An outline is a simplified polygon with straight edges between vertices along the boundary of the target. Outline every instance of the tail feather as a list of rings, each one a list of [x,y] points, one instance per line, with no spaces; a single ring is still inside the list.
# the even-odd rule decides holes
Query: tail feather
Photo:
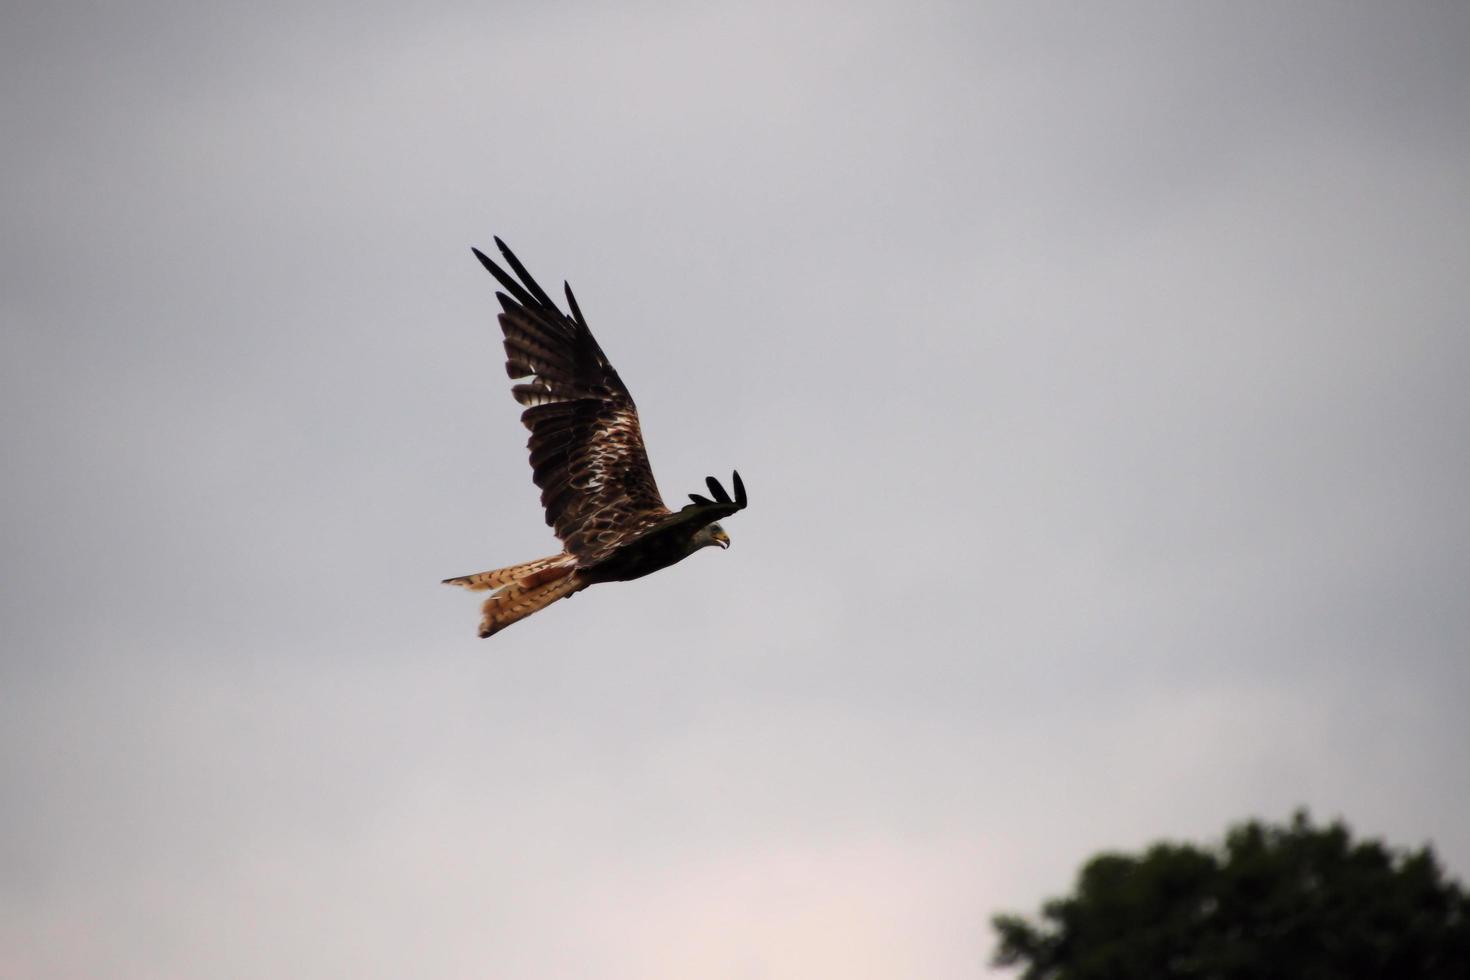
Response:
[[[482,606],[482,618],[479,635],[485,638],[564,597],[585,588],[587,584],[576,572],[576,559],[565,552],[512,566],[444,580],[444,584],[454,584],[473,591],[494,591]]]
[[[559,575],[542,577],[550,579],[528,586],[518,582],[506,586],[493,594],[483,603],[479,637],[485,638],[565,597],[585,588],[586,584],[573,569],[568,568]]]
[[[571,557],[563,553],[497,569],[444,580],[442,584],[450,584],[457,585],[472,591],[483,591],[497,589],[513,582],[522,581],[531,576],[544,571],[559,564],[568,564],[572,562]]]

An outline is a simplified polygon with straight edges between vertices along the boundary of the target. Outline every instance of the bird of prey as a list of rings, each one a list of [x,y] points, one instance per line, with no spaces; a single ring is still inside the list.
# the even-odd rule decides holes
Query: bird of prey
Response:
[[[504,289],[497,293],[509,378],[530,380],[512,386],[512,395],[525,409],[520,418],[531,433],[528,444],[534,482],[540,489],[547,522],[564,545],[559,554],[511,566],[445,580],[446,584],[492,593],[483,603],[479,634],[483,639],[561,599],[599,582],[632,580],[672,565],[705,546],[728,548],[731,540],[718,521],[747,506],[746,492],[738,472],[732,475],[733,498],[713,476],[706,479],[710,497],[690,493],[692,504],[671,512],[660,497],[644,447],[634,400],[589,330],[568,283],[564,285],[570,315],[563,313],[498,237],[494,240],[514,277],[478,249],[473,253]]]

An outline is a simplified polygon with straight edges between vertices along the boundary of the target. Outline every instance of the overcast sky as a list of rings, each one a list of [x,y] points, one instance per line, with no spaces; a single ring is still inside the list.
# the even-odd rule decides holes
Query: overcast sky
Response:
[[[1430,842],[1463,881],[1470,858],[1470,9],[1463,4],[571,4],[162,3],[34,3],[0,13],[0,493],[0,976],[71,978],[942,978],[984,976],[994,911],[1034,909],[1095,850],[1215,836],[1242,817],[1286,818],[1297,805],[1402,846]],[[494,284],[469,253],[500,234],[548,287],[570,278],[593,329],[637,398],[655,471],[670,503],[738,466],[752,505],[726,524],[735,542],[645,580],[599,587],[482,642],[476,600],[438,580],[557,551],[539,510],[495,326]]]

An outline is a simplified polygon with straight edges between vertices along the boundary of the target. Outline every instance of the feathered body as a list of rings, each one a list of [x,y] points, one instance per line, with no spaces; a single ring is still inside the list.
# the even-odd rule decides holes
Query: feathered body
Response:
[[[514,385],[511,393],[524,408],[521,419],[531,433],[528,445],[534,481],[540,489],[547,522],[565,547],[560,554],[496,570],[444,580],[472,590],[494,590],[482,607],[481,637],[486,637],[558,600],[599,582],[632,580],[672,565],[705,546],[728,547],[729,539],[717,521],[747,506],[744,488],[738,473],[733,476],[734,498],[712,477],[706,480],[713,499],[691,493],[692,504],[671,512],[660,497],[647,456],[633,399],[588,328],[569,286],[564,287],[570,314],[563,313],[499,238],[495,241],[514,277],[477,249],[475,255],[506,291],[496,293],[503,310],[498,318],[505,340],[507,374],[514,380],[531,379]]]

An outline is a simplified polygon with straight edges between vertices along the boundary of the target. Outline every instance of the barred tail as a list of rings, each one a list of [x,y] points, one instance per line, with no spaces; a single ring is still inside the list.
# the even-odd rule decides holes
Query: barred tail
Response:
[[[571,565],[576,562],[569,554],[563,553],[493,570],[444,580],[442,584],[454,584],[473,591],[481,591],[497,589],[513,582],[524,582],[528,577],[557,565]]]
[[[473,591],[495,590],[482,606],[482,618],[479,635],[485,638],[564,597],[582,589],[587,585],[576,572],[576,559],[568,553],[555,555],[499,569],[444,580],[444,584],[454,584]]]
[[[507,585],[489,597],[483,604],[479,636],[485,638],[567,596],[579,591],[587,585],[576,572],[574,566],[554,566],[530,577],[541,581],[529,585],[517,582]]]

